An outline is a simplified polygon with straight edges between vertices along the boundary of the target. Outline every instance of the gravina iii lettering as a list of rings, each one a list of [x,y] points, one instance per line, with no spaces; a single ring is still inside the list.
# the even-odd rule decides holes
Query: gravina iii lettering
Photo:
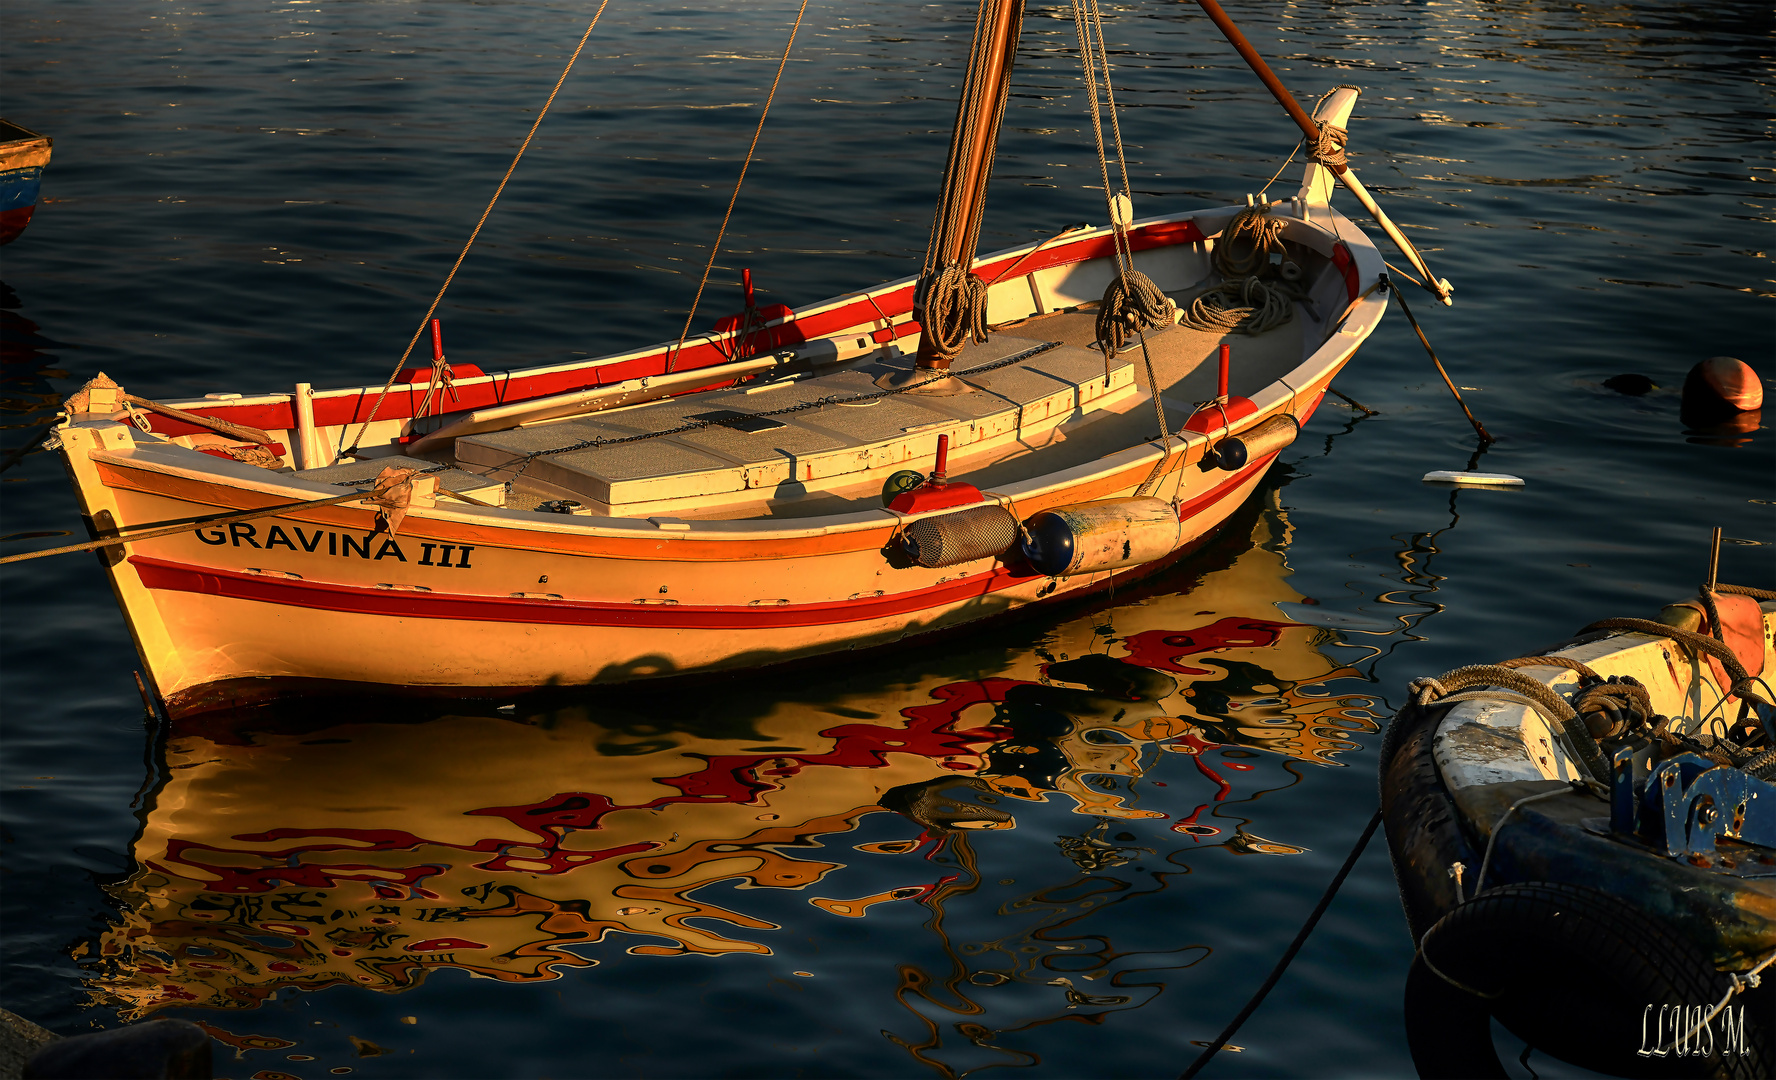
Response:
[[[415,565],[467,569],[476,546],[409,541],[409,548],[404,550],[397,538],[374,533],[354,534],[316,528],[312,533],[299,526],[285,527],[273,524],[262,537],[253,523],[235,522],[225,528],[219,527],[197,531],[196,535],[201,542],[213,546],[227,545],[265,550],[281,548],[342,558],[359,558],[372,561],[390,559],[407,564],[410,552],[418,556],[413,561]]]

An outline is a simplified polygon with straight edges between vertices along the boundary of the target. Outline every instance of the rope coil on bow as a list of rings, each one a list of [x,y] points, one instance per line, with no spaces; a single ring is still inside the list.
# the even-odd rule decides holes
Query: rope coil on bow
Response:
[[[1320,164],[1336,172],[1345,169],[1348,164],[1346,150],[1348,143],[1348,131],[1344,128],[1323,120],[1315,121],[1319,133],[1310,147],[1310,157]]]
[[[1270,205],[1261,203],[1241,210],[1222,232],[1210,259],[1223,282],[1196,297],[1179,322],[1195,330],[1219,334],[1235,333],[1256,336],[1286,324],[1294,318],[1294,302],[1307,299],[1302,289],[1288,281],[1266,280],[1272,257],[1284,254],[1282,235],[1286,222],[1270,214]]]

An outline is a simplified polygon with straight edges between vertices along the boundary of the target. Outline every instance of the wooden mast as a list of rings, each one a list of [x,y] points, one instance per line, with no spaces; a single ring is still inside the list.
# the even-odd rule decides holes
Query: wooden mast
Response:
[[[984,330],[985,288],[970,272],[977,252],[979,229],[1023,16],[1024,0],[981,0],[967,73],[959,103],[949,155],[918,291],[916,314],[924,328],[916,362],[922,370],[947,370],[953,358],[970,336],[979,337]]]

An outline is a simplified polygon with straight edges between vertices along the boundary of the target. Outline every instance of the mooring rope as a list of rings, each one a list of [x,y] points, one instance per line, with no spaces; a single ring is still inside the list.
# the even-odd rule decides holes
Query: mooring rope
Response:
[[[785,46],[773,81],[724,215],[678,341],[667,357],[664,371],[671,372],[682,349],[719,252],[728,226],[753,158],[807,7],[808,0],[802,1]]]
[[[1402,292],[1396,289],[1392,291],[1399,302],[1401,308],[1429,356],[1481,441],[1483,447],[1496,441],[1469,409],[1462,397],[1458,388],[1448,374],[1409,307]]]
[[[360,426],[350,447],[341,451],[341,457],[355,453],[370,424],[376,419],[382,405],[420,338],[424,333],[445,294],[527,149],[602,15],[610,0],[601,0],[600,4],[497,187],[411,339],[374,402],[369,416]]]
[[[1383,819],[1382,811],[1377,809],[1310,915],[1265,981],[1244,1007],[1221,1033],[1180,1076],[1179,1080],[1189,1080],[1200,1072],[1215,1054],[1225,1047],[1241,1026],[1255,1011],[1280,979],[1330,905]]]

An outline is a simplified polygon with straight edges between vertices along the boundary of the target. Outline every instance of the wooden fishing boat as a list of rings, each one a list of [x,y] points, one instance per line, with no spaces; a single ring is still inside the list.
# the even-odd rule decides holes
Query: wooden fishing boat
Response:
[[[1406,989],[1407,1034],[1415,1062],[1424,1077],[1502,1076],[1490,1030],[1493,1017],[1532,1046],[1570,1063],[1616,1076],[1769,1076],[1776,1052],[1776,732],[1768,675],[1776,666],[1776,592],[1722,587],[1717,593],[1666,608],[1659,620],[1607,619],[1546,653],[1421,679],[1386,735],[1381,756],[1383,809],[1395,870],[1418,952]]]
[[[1118,594],[1115,609],[1084,611],[1053,629],[1048,660],[1023,650],[965,681],[916,666],[817,701],[719,699],[693,724],[660,723],[643,692],[615,693],[539,712],[461,709],[415,722],[361,702],[354,716],[309,708],[204,714],[171,723],[127,874],[107,886],[119,912],[93,949],[90,990],[134,1020],[166,1006],[251,1010],[279,991],[345,985],[398,993],[449,967],[512,983],[543,981],[596,962],[585,946],[630,940],[633,957],[770,955],[785,909],[799,894],[808,918],[860,919],[880,905],[929,899],[942,872],[921,857],[984,795],[1000,829],[1051,799],[1081,816],[1069,859],[1112,867],[1140,852],[1102,837],[1106,822],[1146,821],[1194,844],[1286,858],[1303,850],[1259,835],[1224,799],[1250,797],[1253,749],[1329,767],[1376,727],[1362,699],[1328,692],[1326,683],[1354,673],[1321,651],[1318,628],[1279,619],[1275,604],[1298,600],[1281,547],[1288,524],[1272,486],[1260,515],[1247,508],[1202,555],[1205,572],[1186,598]],[[948,823],[905,824],[856,849],[868,860],[908,855],[898,877],[860,890],[846,871],[859,830],[891,791],[943,785]],[[1044,958],[1066,954],[1036,935],[1016,962],[1055,1011],[1072,1007],[1054,996]],[[1168,759],[1174,791],[1194,791],[1162,827],[1145,785]],[[293,916],[277,900],[293,889],[304,903]]]
[[[1389,298],[1383,262],[1372,242],[1328,202],[1340,180],[1372,207],[1334,146],[1316,152],[1292,198],[1134,218],[1127,190],[1107,200],[1111,223],[977,258],[973,251],[1022,2],[985,0],[964,97],[925,273],[795,309],[754,309],[686,340],[566,365],[491,372],[445,360],[434,321],[434,364],[402,370],[388,386],[218,395],[171,404],[142,401],[101,377],[70,399],[57,439],[95,537],[129,539],[100,550],[155,693],[173,714],[255,701],[298,685],[506,695],[538,686],[608,683],[766,665],[900,641],[1088,593],[1151,570],[1200,541],[1244,501],[1382,316]],[[1288,100],[1304,130],[1342,135],[1358,93],[1347,86],[1325,96],[1311,120]],[[1174,324],[1177,310],[1214,311],[1231,288],[1238,334]]]
[[[39,198],[42,174],[50,159],[53,140],[6,120],[0,119],[0,245],[8,244],[17,239],[31,220]]]

